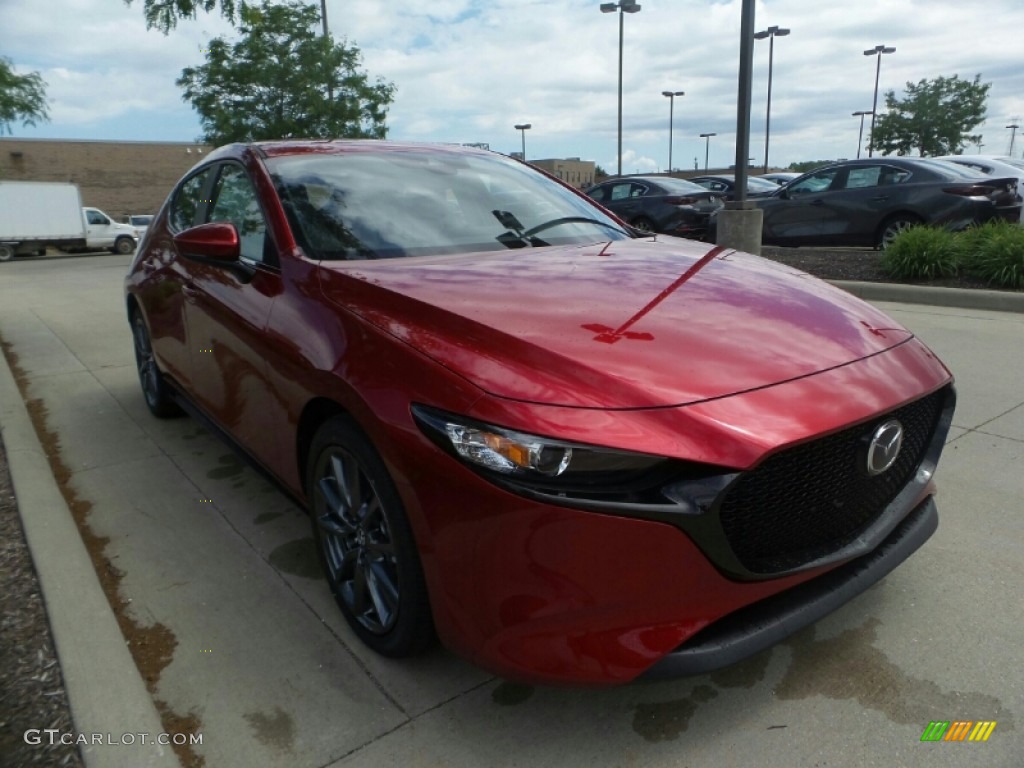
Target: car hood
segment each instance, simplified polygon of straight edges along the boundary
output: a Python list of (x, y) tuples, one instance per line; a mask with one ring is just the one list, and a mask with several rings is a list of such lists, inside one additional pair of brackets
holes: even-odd
[(632, 408), (681, 405), (760, 388), (847, 364), (897, 345), (911, 336), (883, 313), (844, 292), (794, 269), (740, 252), (674, 238), (660, 238), (566, 247), (551, 247), (450, 256), (351, 262), (322, 262), (320, 273), (323, 293), (331, 301), (406, 342), (492, 395), (537, 403), (575, 407)]

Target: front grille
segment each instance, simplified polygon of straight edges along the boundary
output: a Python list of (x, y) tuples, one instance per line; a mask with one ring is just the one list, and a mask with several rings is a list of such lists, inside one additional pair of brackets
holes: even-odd
[[(727, 490), (717, 505), (723, 532), (737, 559), (752, 573), (771, 574), (794, 569), (836, 551), (849, 544), (883, 512), (915, 474), (936, 430), (947, 392), (945, 388), (866, 423), (778, 453), (738, 479)], [(863, 468), (865, 436), (889, 418), (897, 418), (905, 428), (903, 444), (894, 466), (879, 476), (868, 476)]]

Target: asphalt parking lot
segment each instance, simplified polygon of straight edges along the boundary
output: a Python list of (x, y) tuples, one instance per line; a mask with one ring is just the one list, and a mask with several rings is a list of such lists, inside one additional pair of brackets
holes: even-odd
[[(189, 716), (204, 741), (193, 750), (211, 768), (363, 766), (756, 766), (786, 768), (829, 766), (976, 766), (1018, 768), (1024, 764), (1024, 626), (1021, 607), (1024, 547), (1024, 314), (889, 303), (881, 306), (925, 340), (958, 376), (959, 405), (938, 475), (940, 530), (920, 551), (877, 586), (807, 632), (736, 667), (699, 678), (598, 690), (535, 688), (501, 681), (439, 649), (415, 661), (384, 661), (363, 648), (345, 624), (319, 578), (306, 515), (190, 418), (161, 422), (148, 415), (139, 390), (120, 287), (130, 256), (18, 259), (0, 266), (0, 336), (16, 356), (36, 415), (57, 438), (70, 489), (111, 567), (120, 572), (119, 593), (138, 633), (127, 641), (152, 643), (166, 658), (150, 670), (152, 697), (132, 662), (75, 536), (67, 508), (25, 426), (20, 397), (6, 371), (0, 371), (0, 414), (18, 498), (50, 611), (77, 729), (86, 733), (151, 733)], [(85, 750), (88, 765), (177, 765), (170, 751), (134, 745), (93, 746)], [(922, 743), (922, 732), (932, 720), (997, 721), (985, 743)]]

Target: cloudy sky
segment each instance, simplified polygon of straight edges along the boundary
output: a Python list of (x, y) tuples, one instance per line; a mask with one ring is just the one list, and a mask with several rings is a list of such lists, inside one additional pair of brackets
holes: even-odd
[[(526, 137), (528, 158), (580, 156), (615, 171), (618, 16), (600, 13), (598, 0), (327, 0), (331, 32), (361, 47), (367, 72), (394, 82), (398, 91), (388, 116), (389, 138), (452, 142), (485, 142), (502, 153), (519, 150), (520, 137), (513, 124), (532, 123)], [(756, 5), (756, 29), (776, 25), (792, 29), (791, 36), (776, 39), (772, 107), (771, 164), (856, 156), (859, 120), (850, 113), (871, 108), (876, 60), (862, 52), (881, 43), (898, 49), (882, 59), (880, 92), (903, 89), (905, 82), (954, 74), (991, 83), (983, 152), (1003, 155), (1009, 150), (1010, 124), (1024, 119), (1024, 1), (988, 0), (982, 5), (950, 0), (762, 0)], [(129, 6), (118, 0), (0, 0), (0, 54), (13, 60), (18, 72), (39, 71), (48, 85), (51, 121), (35, 127), (12, 126), (15, 137), (189, 141), (201, 135), (198, 120), (174, 83), (184, 67), (202, 64), (201, 50), (212, 36), (233, 34), (220, 16), (203, 14), (166, 35), (145, 28), (141, 0)], [(686, 91), (675, 100), (673, 164), (678, 167), (703, 166), (705, 143), (697, 134), (711, 131), (710, 165), (730, 165), (734, 158), (740, 14), (740, 0), (641, 0), (642, 12), (625, 17), (623, 172), (665, 170), (668, 162), (669, 102), (661, 91)], [(768, 49), (768, 40), (755, 44), (751, 156), (763, 161)], [(1024, 152), (1024, 140), (1017, 140), (1014, 155)]]

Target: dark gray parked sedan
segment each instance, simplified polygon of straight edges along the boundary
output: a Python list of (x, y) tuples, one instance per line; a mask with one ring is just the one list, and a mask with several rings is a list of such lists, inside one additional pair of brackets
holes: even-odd
[(917, 158), (884, 157), (839, 162), (811, 172), (781, 188), (771, 196), (752, 201), (764, 211), (762, 243), (785, 246), (826, 245), (886, 247), (899, 232), (914, 225), (929, 224), (957, 230), (998, 217), (1017, 222), (1022, 204), (1018, 201), (1016, 177), (982, 177), (947, 162)]
[(720, 195), (690, 182), (672, 177), (646, 176), (630, 176), (607, 180), (588, 189), (585, 193), (638, 230), (701, 239), (707, 235), (709, 216), (723, 206)]

